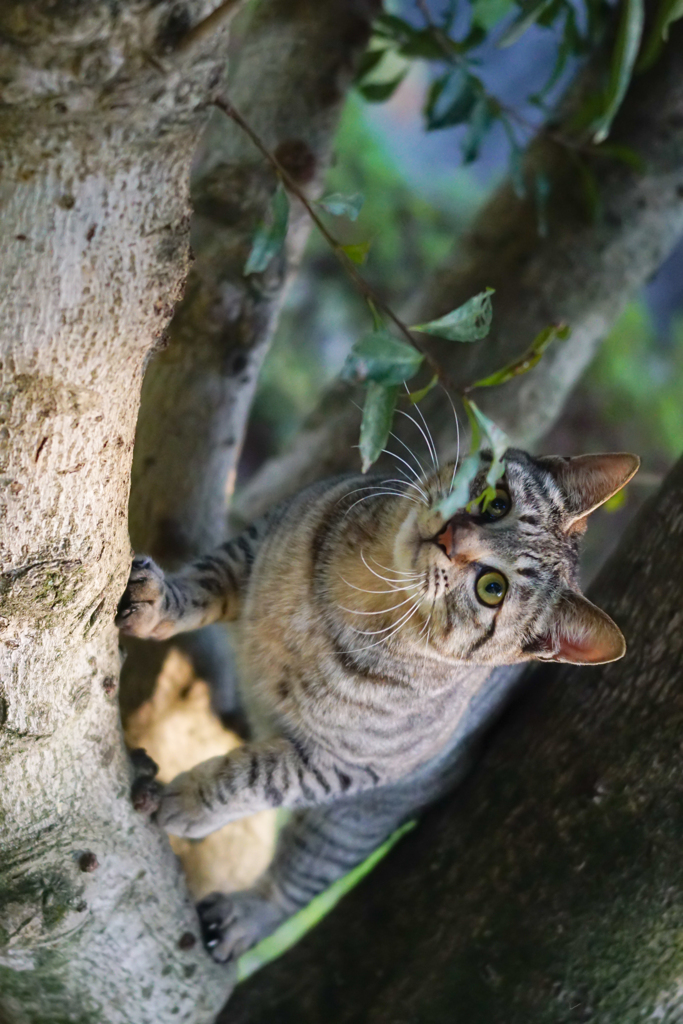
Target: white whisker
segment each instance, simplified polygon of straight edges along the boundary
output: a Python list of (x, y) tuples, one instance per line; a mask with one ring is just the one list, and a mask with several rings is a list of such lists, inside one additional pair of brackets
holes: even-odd
[[(396, 459), (406, 466), (409, 471), (413, 474), (419, 485), (421, 485), (424, 481), (423, 474), (418, 473), (406, 460), (387, 449), (382, 449), (383, 453), (385, 453)], [(424, 496), (427, 497), (426, 492), (423, 491)], [(395, 437), (397, 435), (391, 435)]]
[(415, 418), (403, 410), (398, 409), (398, 413), (409, 419), (417, 428), (420, 432), (424, 440), (434, 466), (434, 470), (438, 472), (438, 466), (435, 455), (433, 452), (426, 434)]
[(394, 610), (403, 606), (409, 601), (413, 601), (413, 596), (409, 595), (405, 600), (395, 605), (385, 609), (370, 611), (366, 611), (348, 608), (337, 604), (336, 607), (342, 610), (355, 615), (381, 615)]
[(452, 492), (456, 473), (460, 454), (460, 436), (459, 421), (453, 400), (450, 394), (445, 387), (443, 389), (451, 405), (454, 415), (456, 430), (456, 452), (454, 466), (449, 490), (449, 494)]
[(383, 479), (382, 483), (394, 483), (399, 484), (404, 487), (410, 487), (416, 490), (422, 496), (423, 504), (427, 504), (427, 495), (423, 489), (411, 481), (405, 478), (405, 473), (404, 475), (404, 479), (392, 478)]
[[(427, 435), (430, 451), (435, 468), (438, 471), (439, 462), (434, 441), (423, 413), (418, 403), (416, 403), (414, 407), (419, 415), (424, 425)], [(407, 382), (404, 382), (405, 390), (409, 393)]]
[[(381, 638), (381, 639), (363, 647), (362, 647), (345, 651), (348, 654), (355, 653), (373, 648), (381, 643), (387, 642), (401, 627), (405, 622), (402, 621), (394, 631), (394, 633), (389, 634), (389, 636)], [(416, 603), (412, 613), (408, 613), (410, 618), (420, 607), (418, 603)], [(404, 620), (409, 622), (409, 619)]]
[(414, 612), (417, 605), (411, 596), (411, 600), (415, 606), (413, 609), (406, 612), (399, 618), (398, 622), (392, 623), (388, 626), (377, 630), (362, 630), (352, 626), (348, 627), (360, 635), (371, 636), (375, 636), (392, 631), (396, 627), (400, 627), (404, 620)]
[(369, 589), (359, 587), (347, 580), (342, 576), (339, 577), (350, 587), (358, 591), (369, 594), (382, 594), (402, 592), (414, 589), (422, 585), (421, 582), (409, 585), (402, 585), (382, 590), (367, 590)]
[(412, 571), (408, 572), (390, 568), (378, 562), (378, 560), (371, 554), (371, 559), (378, 567), (387, 571), (392, 572), (399, 576), (414, 578), (423, 577), (425, 572), (418, 572)]
[(385, 582), (392, 584), (401, 584), (403, 580), (399, 579), (391, 579), (380, 574), (370, 567), (365, 558), (363, 550), (360, 551), (361, 559), (368, 570), (374, 575)]
[(420, 478), (423, 481), (429, 475), (429, 471), (422, 461), (402, 439), (397, 434), (390, 430), (390, 435), (398, 441), (406, 450), (410, 454), (422, 471)]
[(380, 491), (369, 495), (368, 495), (354, 502), (346, 511), (344, 518), (358, 504), (370, 499), (382, 496), (389, 495), (398, 497), (416, 504), (420, 503), (418, 500), (401, 492), (393, 491)]

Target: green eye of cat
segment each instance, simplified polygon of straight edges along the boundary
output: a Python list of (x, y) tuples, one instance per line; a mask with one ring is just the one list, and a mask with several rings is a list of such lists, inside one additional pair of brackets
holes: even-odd
[(507, 491), (500, 487), (496, 489), (495, 497), (489, 503), (482, 515), (485, 520), (490, 521), (495, 521), (505, 516), (511, 508), (511, 500)]
[(483, 573), (478, 579), (476, 583), (476, 593), (477, 597), (482, 604), (490, 607), (494, 607), (501, 604), (508, 590), (508, 585), (507, 581), (503, 575), (496, 571), (490, 570)]

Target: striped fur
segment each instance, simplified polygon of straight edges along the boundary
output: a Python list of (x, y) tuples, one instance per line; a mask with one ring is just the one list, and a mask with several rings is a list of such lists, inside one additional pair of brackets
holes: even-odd
[[(173, 834), (200, 838), (234, 819), (271, 806), (295, 811), (281, 835), (273, 865), (252, 891), (230, 895), (214, 894), (199, 905), (208, 946), (217, 960), (228, 960), (252, 944), (373, 850), (396, 827), (442, 793), (463, 766), (468, 740), (509, 685), (492, 684), (494, 666), (518, 666), (532, 657), (596, 663), (622, 656), (624, 640), (613, 622), (577, 592), (578, 545), (585, 515), (622, 486), (638, 466), (633, 456), (593, 456), (582, 460), (537, 459), (511, 448), (501, 486), (509, 497), (509, 511), (497, 521), (463, 509), (446, 524), (436, 506), (452, 481), (453, 465), (409, 482), (390, 478), (344, 477), (310, 487), (216, 551), (169, 578), (148, 558), (136, 558), (117, 621), (125, 633), (160, 639), (221, 620), (239, 620), (237, 650), (243, 703), (255, 737), (249, 744), (180, 775), (165, 790), (158, 820)], [(502, 574), (508, 586), (504, 601), (492, 608), (477, 598), (476, 581), (489, 569)], [(482, 491), (486, 458), (470, 495)]]

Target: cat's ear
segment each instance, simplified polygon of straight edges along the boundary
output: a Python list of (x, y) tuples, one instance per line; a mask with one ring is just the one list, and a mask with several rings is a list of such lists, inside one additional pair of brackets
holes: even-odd
[(585, 455), (566, 459), (558, 457), (543, 457), (538, 460), (552, 475), (566, 496), (569, 515), (569, 526), (582, 519), (600, 506), (627, 484), (637, 471), (641, 460), (635, 455), (627, 453), (604, 453), (606, 454)]
[(625, 654), (626, 646), (623, 634), (611, 618), (582, 595), (566, 589), (555, 606), (554, 617), (545, 636), (534, 643), (532, 652), (537, 659), (578, 664), (602, 664), (620, 659)]

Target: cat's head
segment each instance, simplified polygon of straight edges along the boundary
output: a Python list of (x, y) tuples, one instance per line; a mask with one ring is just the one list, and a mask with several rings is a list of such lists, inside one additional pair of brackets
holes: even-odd
[[(574, 458), (535, 457), (511, 448), (505, 458), (506, 471), (486, 512), (461, 510), (447, 522), (437, 510), (438, 500), (451, 477), (453, 466), (445, 467), (425, 485), (427, 502), (414, 503), (396, 536), (393, 559), (397, 570), (417, 574), (425, 583), (420, 595), (422, 618), (430, 617), (427, 633), (430, 644), (446, 656), (476, 663), (508, 664), (533, 658), (594, 665), (619, 659), (625, 652), (625, 640), (614, 622), (578, 592), (578, 545), (589, 514), (622, 488), (638, 470), (639, 458), (629, 454), (586, 455)], [(482, 492), (487, 465), (485, 455), (480, 473), (471, 486), (472, 499)]]

